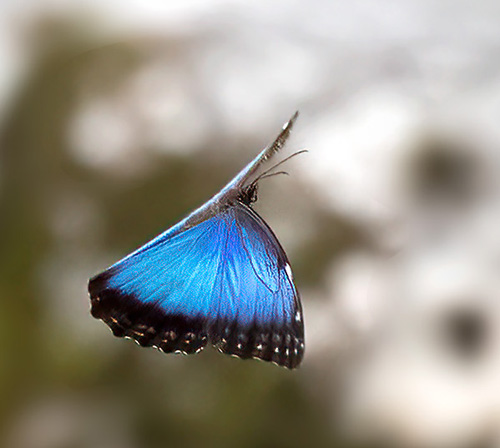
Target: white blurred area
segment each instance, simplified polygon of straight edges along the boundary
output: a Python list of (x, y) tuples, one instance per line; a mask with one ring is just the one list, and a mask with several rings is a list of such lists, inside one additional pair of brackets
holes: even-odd
[[(306, 147), (310, 154), (294, 160), (289, 170), (313, 202), (299, 211), (340, 215), (356, 223), (372, 242), (334, 257), (323, 278), (323, 285), (301, 288), (307, 329), (307, 354), (302, 371), (312, 394), (331, 391), (332, 427), (342, 427), (347, 437), (369, 443), (376, 441), (400, 447), (429, 448), (483, 446), (500, 447), (500, 151), (500, 3), (495, 0), (468, 2), (419, 0), (332, 2), (328, 0), (251, 2), (224, 0), (175, 2), (107, 1), (42, 1), (34, 2), (4, 2), (0, 7), (0, 118), (8, 108), (13, 93), (42, 51), (49, 51), (54, 42), (41, 43), (29, 38), (42, 23), (66, 23), (79, 29), (88, 49), (123, 41), (134, 42), (142, 61), (110, 90), (102, 91), (82, 77), (81, 98), (68, 131), (68, 148), (81, 165), (117, 175), (136, 175), (155, 168), (144, 152), (156, 155), (166, 151), (188, 154), (203, 151), (206, 141), (238, 141), (258, 131), (261, 142), (271, 139), (297, 107), (301, 113), (290, 147), (294, 150)], [(296, 247), (317, 229), (304, 216), (304, 230), (286, 218), (275, 226), (286, 247)], [(274, 225), (280, 216), (265, 216)], [(301, 254), (290, 253), (292, 260)]]

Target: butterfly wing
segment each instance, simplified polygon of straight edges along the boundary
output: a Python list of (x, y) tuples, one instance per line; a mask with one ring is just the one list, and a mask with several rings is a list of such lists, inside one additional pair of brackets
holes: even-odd
[(131, 337), (144, 346), (156, 346), (168, 353), (177, 351), (191, 353), (201, 350), (207, 344), (206, 318), (209, 314), (208, 303), (212, 294), (213, 274), (218, 262), (218, 248), (223, 242), (223, 233), (218, 233), (223, 223), (214, 218), (205, 221), (183, 232), (171, 233), (169, 230), (89, 281), (89, 289), (93, 316), (102, 320), (110, 326), (115, 336)]
[(300, 298), (293, 282), (292, 273), (286, 254), (272, 231), (262, 218), (253, 209), (239, 202), (231, 211), (234, 223), (227, 242), (233, 243), (224, 273), (227, 277), (224, 284), (232, 285), (233, 291), (228, 294), (237, 305), (238, 313), (237, 320), (230, 321), (222, 333), (219, 328), (211, 336), (222, 352), (245, 358), (257, 358), (290, 368), (296, 368), (300, 363), (304, 353), (304, 334), (303, 319)]
[(117, 336), (127, 336), (137, 340), (143, 346), (156, 346), (166, 352), (194, 353), (201, 350), (209, 341), (225, 353), (245, 358), (258, 358), (291, 368), (296, 367), (302, 359), (304, 346), (302, 313), (299, 297), (294, 285), (286, 255), (269, 227), (253, 210), (239, 203), (186, 230), (178, 232), (167, 232), (89, 281), (93, 316), (104, 320)]

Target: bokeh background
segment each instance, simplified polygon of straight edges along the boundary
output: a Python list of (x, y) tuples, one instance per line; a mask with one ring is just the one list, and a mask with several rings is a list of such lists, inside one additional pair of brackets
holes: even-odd
[[(500, 4), (495, 0), (260, 1), (124, 1), (112, 0), (4, 2), (0, 7), (0, 445), (11, 448), (270, 447), (333, 447), (500, 448), (500, 182)], [(304, 147), (310, 152), (287, 163), (290, 175), (262, 181), (257, 211), (270, 223), (288, 252), (305, 310), (307, 352), (301, 369), (292, 372), (262, 363), (228, 358), (208, 349), (195, 357), (168, 356), (113, 337), (104, 324), (90, 317), (87, 279), (172, 224), (209, 198), (266, 145), (296, 109), (302, 111), (284, 156)]]

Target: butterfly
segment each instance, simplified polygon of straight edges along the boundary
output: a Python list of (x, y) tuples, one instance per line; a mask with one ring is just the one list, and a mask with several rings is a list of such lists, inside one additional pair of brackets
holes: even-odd
[(294, 283), (290, 264), (282, 247), (271, 229), (252, 207), (257, 199), (258, 182), (264, 178), (284, 172), (270, 172), (282, 163), (303, 151), (297, 152), (260, 174), (263, 165), (283, 147), (298, 116), (297, 111), (284, 126), (275, 140), (267, 147), (215, 196), (184, 219), (90, 280), (88, 287), (91, 304), (91, 314), (108, 325), (115, 336), (132, 338), (142, 346), (153, 346), (167, 353), (197, 353), (210, 343), (223, 353), (242, 358), (255, 358), (293, 369), (301, 363), (304, 352), (304, 325), (300, 297)]

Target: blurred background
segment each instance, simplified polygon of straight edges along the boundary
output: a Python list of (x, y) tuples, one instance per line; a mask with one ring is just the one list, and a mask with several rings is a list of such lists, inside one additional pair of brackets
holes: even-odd
[[(128, 1), (108, 0), (15, 2), (4, 0), (0, 10), (0, 446), (16, 448), (259, 447), (329, 447), (500, 448), (500, 134), (500, 3), (494, 0), (472, 2), (444, 0), (308, 1)], [(235, 360), (208, 349), (195, 357), (167, 356), (112, 336), (106, 325), (90, 317), (86, 280), (183, 217), (214, 194), (272, 139), (296, 109), (302, 112), (283, 157), (305, 147), (310, 152), (287, 163), (288, 176), (262, 181), (257, 209), (275, 231), (287, 251), (303, 301), (306, 326), (306, 356), (300, 369), (292, 372), (259, 362)]]

